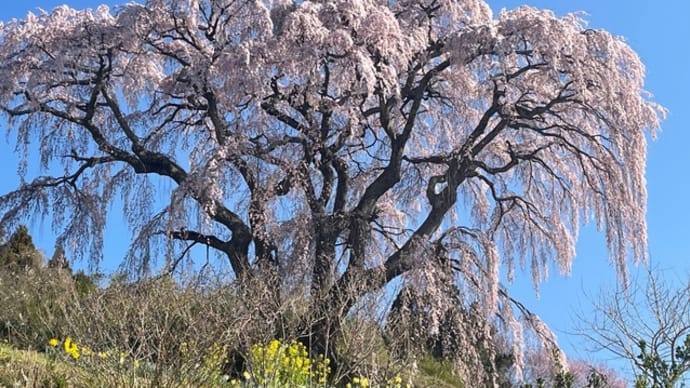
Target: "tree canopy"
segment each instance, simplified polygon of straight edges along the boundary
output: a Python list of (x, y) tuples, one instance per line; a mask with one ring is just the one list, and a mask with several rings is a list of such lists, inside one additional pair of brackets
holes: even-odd
[(21, 224), (5, 243), (0, 243), (0, 270), (17, 270), (34, 269), (38, 268), (42, 265), (43, 257), (41, 253), (36, 248), (26, 226)]
[[(510, 280), (516, 267), (530, 270), (536, 287), (552, 263), (562, 272), (569, 272), (580, 224), (593, 220), (604, 230), (612, 260), (623, 278), (627, 259), (642, 260), (646, 257), (646, 132), (657, 129), (664, 110), (649, 100), (643, 88), (644, 65), (625, 41), (601, 30), (588, 29), (577, 15), (556, 16), (550, 11), (524, 7), (493, 14), (484, 0), (310, 1), (149, 0), (144, 3), (79, 11), (64, 6), (2, 25), (0, 34), (0, 104), (26, 166), (33, 150), (39, 150), (46, 175), (27, 179), (25, 167), (20, 168), (21, 187), (0, 197), (1, 225), (15, 225), (28, 214), (51, 216), (61, 244), (76, 255), (100, 258), (108, 208), (119, 200), (132, 232), (131, 268), (140, 268), (152, 247), (165, 254), (164, 270), (173, 271), (190, 245), (205, 245), (225, 256), (239, 281), (267, 276), (282, 287), (307, 293), (315, 311), (335, 311), (342, 316), (362, 297), (398, 279), (429, 291), (451, 277), (463, 301), (479, 301), (487, 316), (497, 313), (515, 328), (510, 301), (498, 282), (502, 264)], [(316, 333), (337, 331), (338, 319), (330, 317)], [(65, 174), (51, 175), (57, 162)], [(439, 311), (450, 308), (439, 301)]]

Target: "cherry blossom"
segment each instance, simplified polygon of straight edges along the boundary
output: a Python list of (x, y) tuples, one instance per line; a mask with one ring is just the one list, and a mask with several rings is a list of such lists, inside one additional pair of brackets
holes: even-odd
[[(564, 274), (570, 270), (580, 225), (594, 221), (605, 234), (611, 258), (622, 280), (626, 279), (626, 262), (645, 260), (647, 251), (645, 167), (647, 135), (655, 133), (665, 112), (643, 89), (644, 65), (624, 40), (601, 30), (588, 29), (577, 14), (559, 17), (549, 11), (523, 7), (494, 14), (482, 0), (337, 0), (333, 1), (149, 0), (144, 3), (77, 11), (65, 6), (0, 26), (0, 106), (21, 157), (21, 187), (0, 197), (0, 223), (14, 226), (28, 215), (49, 216), (61, 242), (77, 254), (100, 258), (108, 212), (119, 202), (133, 234), (129, 262), (134, 269), (152, 244), (165, 259), (163, 271), (173, 271), (190, 244), (205, 245), (226, 257), (239, 281), (274, 274), (276, 284), (288, 285), (309, 295), (314, 311), (330, 317), (314, 328), (317, 350), (324, 351), (326, 333), (336, 332), (341, 318), (363, 296), (399, 279), (414, 284), (430, 267), (453, 275), (466, 303), (480, 301), (488, 317), (511, 304), (499, 282), (501, 271), (528, 270), (537, 288), (552, 265)], [(26, 176), (37, 150), (45, 176)]]

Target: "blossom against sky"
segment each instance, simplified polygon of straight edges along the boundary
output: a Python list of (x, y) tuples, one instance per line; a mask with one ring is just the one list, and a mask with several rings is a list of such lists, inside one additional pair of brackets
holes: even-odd
[[(686, 37), (690, 36), (690, 24), (687, 19), (690, 9), (690, 3), (676, 0), (648, 1), (606, 1), (586, 0), (570, 1), (536, 0), (490, 0), (490, 4), (496, 13), (503, 7), (510, 9), (525, 4), (539, 8), (551, 8), (558, 14), (583, 10), (591, 28), (602, 29), (623, 37), (640, 56), (647, 69), (645, 89), (653, 94), (653, 100), (667, 108), (669, 113), (656, 140), (650, 142), (647, 168), (649, 248), (651, 265), (666, 270), (666, 274), (678, 277), (669, 281), (686, 280), (690, 273), (690, 164), (690, 153), (687, 148), (690, 143), (690, 111), (686, 95), (690, 87), (690, 43)], [(565, 279), (555, 274), (540, 287), (538, 300), (523, 277), (511, 287), (511, 291), (524, 301), (550, 325), (559, 337), (560, 343), (569, 355), (587, 359), (606, 359), (604, 355), (593, 355), (583, 346), (580, 337), (568, 334), (574, 331), (576, 311), (589, 312), (590, 301), (604, 287), (613, 287), (616, 283), (614, 268), (609, 262), (603, 237), (592, 224), (581, 232), (571, 276)], [(626, 364), (614, 361), (615, 366)]]
[[(690, 59), (690, 48), (686, 38), (690, 35), (690, 24), (686, 21), (690, 8), (685, 2), (669, 0), (656, 2), (638, 1), (526, 1), (488, 1), (496, 13), (503, 7), (512, 8), (526, 3), (539, 8), (552, 8), (559, 14), (571, 11), (586, 11), (592, 28), (602, 28), (626, 37), (630, 45), (639, 53), (647, 67), (646, 89), (655, 95), (654, 100), (668, 108), (670, 112), (658, 140), (650, 143), (647, 174), (649, 198), (648, 209), (649, 245), (652, 262), (664, 268), (675, 268), (679, 275), (687, 276), (688, 266), (686, 260), (690, 255), (690, 193), (690, 153), (686, 149), (690, 141), (690, 135), (685, 127), (690, 121), (685, 94), (690, 87), (690, 80), (687, 69)], [(615, 267), (610, 263), (603, 238), (592, 226), (582, 230), (571, 277), (560, 277), (554, 267), (553, 274), (539, 289), (540, 300), (535, 299), (529, 274), (519, 274), (510, 289), (555, 330), (567, 352), (585, 358), (590, 357), (582, 349), (577, 338), (566, 334), (572, 330), (572, 309), (579, 304), (587, 311), (585, 293), (595, 294), (600, 286), (616, 284)], [(95, 7), (103, 2), (94, 0), (27, 0), (3, 5), (0, 15), (1, 20), (24, 16), (28, 10), (36, 11), (38, 7), (49, 10), (65, 2), (73, 8)], [(3, 140), (0, 144), (0, 163), (3, 167), (3, 179), (0, 183), (0, 192), (4, 193), (16, 186), (16, 160)], [(119, 260), (130, 234), (119, 225), (113, 225), (114, 232), (106, 242), (106, 260)], [(49, 226), (37, 223), (30, 228), (40, 247), (48, 256), (52, 251), (52, 233)], [(108, 1), (112, 6), (120, 2)]]

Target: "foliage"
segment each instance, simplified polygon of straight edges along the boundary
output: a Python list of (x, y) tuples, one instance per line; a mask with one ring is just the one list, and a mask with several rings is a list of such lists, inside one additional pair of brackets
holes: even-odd
[(671, 388), (675, 386), (676, 382), (682, 381), (683, 375), (690, 371), (690, 334), (688, 334), (683, 341), (674, 348), (671, 348), (670, 360), (661, 358), (658, 350), (654, 349), (650, 351), (645, 340), (641, 339), (638, 344), (641, 353), (637, 356), (639, 368), (642, 374), (635, 381), (635, 388), (642, 388), (646, 387), (657, 388)]
[(22, 349), (43, 349), (47, 338), (55, 337), (63, 333), (67, 333), (74, 323), (75, 311), (80, 311), (79, 299), (70, 276), (66, 273), (44, 268), (38, 268), (31, 271), (9, 272), (0, 270), (0, 338), (8, 339), (12, 345)]
[(419, 364), (420, 374), (419, 381), (423, 386), (446, 387), (464, 387), (465, 385), (461, 379), (454, 372), (454, 368), (449, 362), (435, 359), (434, 357), (426, 357), (422, 358)]
[[(96, 291), (98, 288), (98, 279), (100, 278), (100, 274), (92, 275), (87, 275), (83, 270), (79, 270), (73, 277), (74, 285), (76, 290), (79, 295), (84, 296)], [(69, 270), (68, 266), (66, 269)]]
[(10, 237), (6, 243), (0, 245), (0, 271), (20, 271), (38, 268), (42, 265), (43, 258), (41, 254), (34, 245), (32, 238), (29, 234), (26, 225), (20, 225)]

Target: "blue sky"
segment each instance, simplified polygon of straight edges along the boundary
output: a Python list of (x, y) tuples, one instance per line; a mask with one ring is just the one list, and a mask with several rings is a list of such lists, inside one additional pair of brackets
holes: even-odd
[[(647, 67), (646, 89), (655, 95), (654, 100), (669, 109), (669, 114), (656, 141), (650, 142), (647, 172), (649, 198), (648, 209), (649, 243), (652, 265), (671, 270), (666, 272), (677, 278), (671, 280), (687, 279), (690, 273), (690, 155), (690, 131), (686, 128), (690, 120), (690, 100), (687, 96), (690, 88), (690, 2), (683, 0), (570, 0), (490, 0), (490, 4), (496, 13), (502, 8), (512, 8), (525, 4), (541, 8), (551, 8), (558, 14), (574, 11), (585, 11), (591, 28), (603, 28), (617, 35), (622, 35), (638, 53)], [(511, 292), (542, 317), (558, 335), (561, 344), (569, 355), (588, 360), (606, 360), (605, 355), (594, 355), (585, 350), (580, 338), (570, 334), (574, 329), (574, 315), (577, 310), (587, 313), (590, 309), (589, 299), (598, 293), (601, 288), (615, 285), (616, 277), (613, 265), (609, 262), (603, 237), (590, 225), (582, 230), (572, 274), (568, 277), (562, 277), (554, 270), (552, 275), (541, 287), (537, 298), (529, 280), (529, 274), (520, 275), (510, 287)], [(96, 0), (26, 0), (19, 2), (5, 2), (0, 9), (0, 20), (22, 17), (30, 10), (35, 11), (38, 7), (49, 10), (65, 2), (75, 8), (95, 7), (104, 2)], [(16, 158), (12, 155), (10, 146), (5, 142), (4, 123), (0, 122), (0, 164), (2, 171), (0, 182), (0, 193), (4, 193), (16, 186)], [(106, 236), (106, 256), (117, 260), (124, 252), (124, 242), (130, 234), (115, 219), (113, 227)], [(53, 240), (49, 222), (36, 221), (28, 225), (39, 247), (48, 255), (52, 254)], [(125, 1), (105, 1), (111, 5), (125, 3)]]
[[(651, 265), (664, 269), (672, 282), (686, 281), (690, 273), (690, 133), (690, 104), (686, 95), (690, 85), (690, 2), (679, 0), (645, 1), (603, 0), (491, 0), (490, 4), (496, 13), (502, 8), (512, 8), (525, 4), (540, 8), (551, 8), (558, 14), (579, 10), (586, 12), (590, 27), (606, 29), (614, 34), (623, 36), (641, 57), (647, 68), (645, 88), (654, 95), (654, 100), (667, 108), (669, 112), (656, 141), (650, 141), (647, 167), (649, 247)], [(613, 287), (616, 283), (614, 267), (609, 263), (604, 239), (592, 225), (582, 229), (571, 276), (566, 278), (555, 274), (541, 286), (538, 300), (530, 289), (527, 276), (517, 280), (511, 287), (511, 292), (541, 316), (558, 335), (560, 344), (569, 355), (585, 359), (608, 359), (604, 354), (593, 355), (583, 347), (581, 338), (573, 335), (576, 310), (587, 314), (591, 308), (589, 301), (604, 287)], [(631, 265), (630, 269), (633, 274), (637, 270)], [(620, 362), (613, 361), (612, 365), (620, 366)]]

